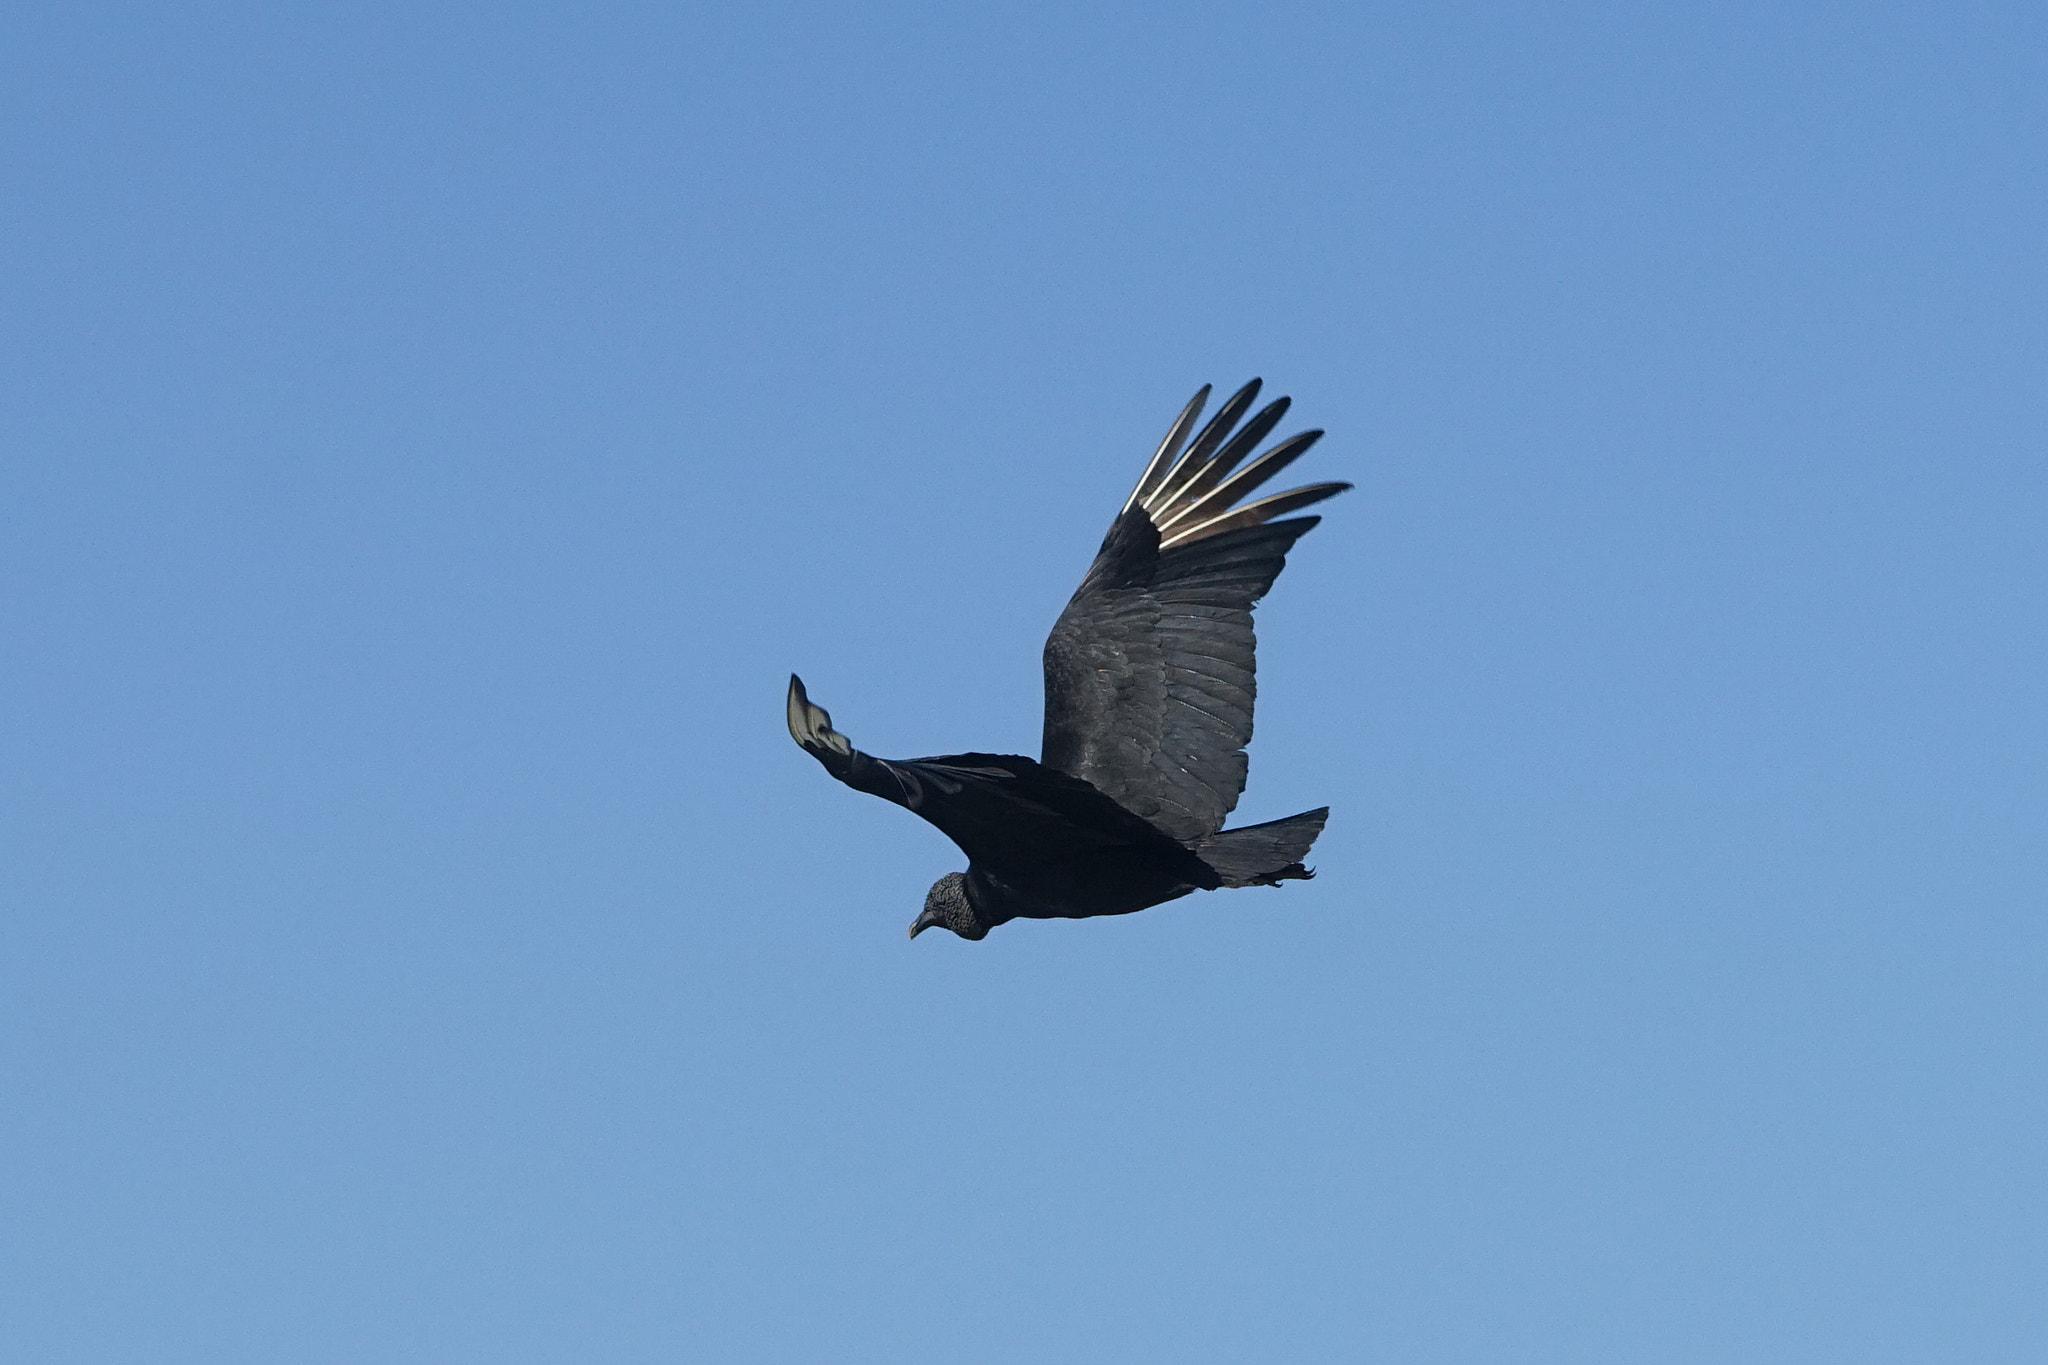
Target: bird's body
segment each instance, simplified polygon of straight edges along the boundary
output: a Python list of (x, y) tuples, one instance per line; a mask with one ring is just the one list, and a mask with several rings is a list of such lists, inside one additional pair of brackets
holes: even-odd
[(1344, 490), (1347, 484), (1317, 484), (1239, 506), (1241, 499), (1314, 443), (1321, 432), (1302, 433), (1243, 463), (1287, 409), (1284, 397), (1232, 432), (1259, 391), (1254, 379), (1188, 442), (1209, 390), (1189, 402), (1106, 537), (1092, 567), (1050, 634), (1045, 650), (1046, 713), (1041, 759), (975, 753), (892, 762), (855, 751), (793, 676), (787, 705), (791, 735), (841, 782), (911, 809), (947, 834), (969, 858), (969, 869), (939, 880), (911, 931), (937, 926), (976, 940), (1011, 918), (1085, 918), (1130, 913), (1203, 889), (1276, 884), (1313, 875), (1301, 863), (1327, 817), (1327, 808), (1227, 832), (1221, 827), (1244, 787), (1255, 690), (1252, 606), (1271, 586), (1291, 545), (1320, 518), (1272, 519)]

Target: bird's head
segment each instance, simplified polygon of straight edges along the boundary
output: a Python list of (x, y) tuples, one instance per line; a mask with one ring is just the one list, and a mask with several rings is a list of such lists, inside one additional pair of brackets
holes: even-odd
[(909, 929), (911, 939), (932, 926), (944, 928), (965, 939), (978, 940), (987, 936), (988, 929), (975, 914), (967, 898), (964, 874), (956, 872), (941, 877), (929, 891), (924, 908)]
[(800, 679), (792, 673), (787, 699), (787, 723), (792, 738), (806, 751), (835, 773), (842, 773), (853, 752), (852, 746), (848, 738), (833, 729), (829, 713), (810, 701)]

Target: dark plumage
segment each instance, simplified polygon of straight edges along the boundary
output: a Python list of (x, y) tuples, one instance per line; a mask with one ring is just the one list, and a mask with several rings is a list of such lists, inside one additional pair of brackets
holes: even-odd
[(1327, 807), (1257, 826), (1222, 830), (1245, 785), (1256, 689), (1252, 609), (1283, 568), (1287, 551), (1320, 517), (1273, 520), (1350, 488), (1346, 483), (1319, 483), (1243, 504), (1243, 499), (1315, 443), (1322, 431), (1302, 432), (1245, 461), (1288, 410), (1283, 396), (1240, 425), (1261, 383), (1254, 378), (1189, 441), (1211, 390), (1201, 389), (1178, 417), (1107, 535), (1091, 568), (1052, 630), (1044, 651), (1046, 705), (1041, 760), (985, 753), (884, 761), (855, 750), (793, 674), (787, 702), (790, 734), (840, 782), (912, 809), (950, 837), (969, 858), (969, 869), (939, 879), (909, 932), (940, 926), (973, 940), (1012, 918), (1074, 918), (1134, 912), (1201, 889), (1269, 885), (1314, 875), (1301, 861), (1325, 825)]

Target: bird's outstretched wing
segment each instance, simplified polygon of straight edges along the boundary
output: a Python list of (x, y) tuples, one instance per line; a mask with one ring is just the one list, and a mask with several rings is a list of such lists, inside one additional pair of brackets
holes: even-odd
[(1085, 579), (1054, 627), (1044, 650), (1046, 701), (1042, 764), (1083, 780), (1176, 839), (1193, 840), (1218, 831), (1244, 789), (1256, 691), (1252, 607), (1269, 590), (1294, 542), (1319, 522), (1318, 516), (1274, 520), (1347, 489), (1348, 483), (1318, 483), (1238, 505), (1323, 435), (1305, 431), (1246, 461), (1285, 414), (1290, 400), (1281, 397), (1238, 427), (1261, 388), (1256, 378), (1231, 398), (1189, 442), (1210, 390), (1200, 390), (1177, 419), (1106, 537)]
[(801, 679), (792, 674), (787, 699), (788, 728), (793, 739), (843, 784), (910, 809), (941, 830), (974, 861), (1000, 869), (1061, 862), (1107, 850), (1139, 850), (1187, 873), (1192, 884), (1215, 885), (1216, 875), (1180, 844), (1085, 781), (1021, 756), (971, 753), (902, 760), (886, 760), (862, 752), (834, 728), (830, 714), (811, 700)]
[(1220, 885), (1218, 875), (1181, 846), (1086, 783), (1021, 756), (970, 753), (909, 760), (880, 760), (855, 750), (846, 784), (906, 807), (944, 832), (974, 863), (996, 871), (1088, 859), (1112, 851), (1142, 851), (1183, 873), (1194, 885)]

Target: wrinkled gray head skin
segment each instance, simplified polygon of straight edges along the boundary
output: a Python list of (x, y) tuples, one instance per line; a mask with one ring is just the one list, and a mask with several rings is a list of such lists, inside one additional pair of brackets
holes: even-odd
[(984, 938), (988, 931), (977, 919), (966, 897), (964, 874), (955, 872), (940, 878), (929, 891), (924, 909), (913, 923), (909, 932), (912, 939), (927, 928), (942, 927), (965, 939), (976, 940)]

